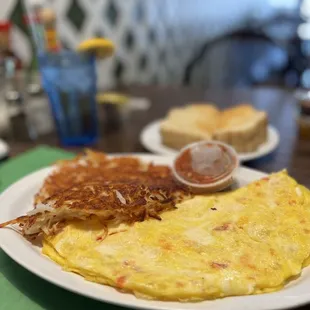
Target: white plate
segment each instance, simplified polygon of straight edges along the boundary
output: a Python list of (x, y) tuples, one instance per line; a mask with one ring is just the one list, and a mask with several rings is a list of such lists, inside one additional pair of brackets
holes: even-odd
[[(160, 124), (161, 120), (156, 120), (145, 127), (142, 131), (140, 135), (140, 141), (143, 146), (148, 150), (156, 154), (165, 155), (176, 155), (177, 151), (162, 144), (161, 140), (160, 131)], [(279, 134), (276, 128), (269, 125), (268, 128), (268, 137), (266, 142), (259, 147), (257, 151), (248, 153), (239, 153), (239, 160), (243, 162), (259, 158), (270, 153), (276, 149), (279, 143)]]
[[(220, 310), (228, 309), (233, 310), (261, 310), (280, 309), (299, 305), (310, 301), (310, 295), (309, 291), (310, 283), (310, 271), (307, 267), (300, 278), (278, 292), (260, 295), (248, 296), (232, 297), (196, 303), (184, 303), (172, 302), (150, 301), (139, 299), (130, 294), (123, 294), (110, 287), (86, 281), (81, 277), (76, 274), (62, 271), (61, 267), (56, 264), (40, 253), (40, 248), (32, 245), (18, 234), (9, 229), (0, 229), (0, 245), (7, 254), (18, 263), (33, 273), (48, 281), (73, 292), (99, 300), (132, 308), (149, 309), (172, 309), (183, 310), (187, 309)], [(23, 214), (32, 208), (33, 197), (52, 168), (45, 168), (29, 175), (25, 177), (8, 188), (0, 197), (0, 222), (14, 218)], [(239, 185), (244, 185), (252, 181), (265, 176), (266, 174), (246, 168), (240, 168), (237, 173), (237, 178)], [(167, 157), (151, 155), (143, 155), (138, 155), (142, 160), (149, 161), (153, 161), (158, 164), (171, 164), (171, 158)]]
[(4, 158), (4, 157), (8, 156), (9, 152), (9, 148), (7, 143), (5, 143), (1, 138), (0, 140), (0, 159)]

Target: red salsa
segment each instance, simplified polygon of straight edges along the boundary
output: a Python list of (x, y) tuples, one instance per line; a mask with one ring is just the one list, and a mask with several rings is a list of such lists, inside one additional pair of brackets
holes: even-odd
[(181, 153), (175, 162), (175, 169), (179, 176), (189, 182), (197, 184), (208, 184), (216, 182), (230, 174), (236, 166), (237, 160), (229, 151), (225, 146), (211, 143), (206, 143), (197, 147), (187, 149)]

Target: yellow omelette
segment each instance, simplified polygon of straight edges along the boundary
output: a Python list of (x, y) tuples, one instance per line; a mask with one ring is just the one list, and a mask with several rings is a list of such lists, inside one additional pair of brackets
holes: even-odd
[(197, 196), (178, 205), (178, 209), (162, 214), (162, 221), (150, 220), (129, 226), (122, 225), (118, 227), (110, 228), (108, 236), (102, 240), (103, 228), (101, 223), (95, 219), (87, 221), (70, 221), (58, 235), (44, 237), (43, 253), (62, 266), (64, 270), (78, 273), (88, 280), (112, 286), (125, 292), (132, 293), (141, 298), (182, 301), (196, 301), (235, 295), (243, 295), (264, 293), (281, 289), (289, 280), (299, 275), (306, 264), (310, 253), (310, 192), (298, 184), (283, 171), (253, 183), (236, 191), (208, 196)]

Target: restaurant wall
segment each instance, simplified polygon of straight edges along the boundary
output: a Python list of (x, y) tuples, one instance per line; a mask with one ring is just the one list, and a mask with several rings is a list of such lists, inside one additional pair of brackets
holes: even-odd
[[(181, 84), (185, 67), (201, 46), (206, 41), (237, 28), (244, 24), (257, 10), (258, 4), (251, 0), (219, 0), (215, 1), (197, 0), (94, 0), (90, 1), (82, 0), (54, 0), (48, 2), (55, 8), (58, 17), (59, 37), (64, 46), (74, 48), (81, 40), (96, 36), (101, 36), (111, 38), (117, 46), (117, 52), (114, 57), (101, 63), (99, 67), (99, 73), (100, 87), (110, 87), (119, 82), (127, 84), (138, 83)], [(13, 45), (17, 54), (26, 62), (31, 58), (31, 46), (23, 23), (22, 0), (11, 0), (9, 1), (0, 1), (0, 19), (11, 19), (15, 25), (13, 35)]]

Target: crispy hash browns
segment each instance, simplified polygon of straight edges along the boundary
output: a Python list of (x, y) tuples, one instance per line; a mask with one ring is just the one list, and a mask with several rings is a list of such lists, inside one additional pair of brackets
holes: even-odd
[(174, 183), (169, 167), (165, 166), (155, 166), (152, 164), (146, 164), (137, 158), (135, 157), (129, 157), (109, 158), (106, 154), (92, 151), (87, 149), (85, 153), (71, 160), (57, 161), (55, 170), (45, 179), (41, 188), (35, 197), (35, 205), (41, 203), (46, 199), (54, 195), (60, 191), (62, 191), (87, 180), (92, 180), (99, 179), (105, 182), (120, 182), (124, 183), (135, 180), (139, 182), (150, 181), (155, 178), (164, 180), (171, 183)]
[(75, 218), (85, 220), (95, 216), (104, 224), (117, 224), (122, 223), (131, 224), (138, 221), (143, 221), (149, 218), (154, 218), (160, 220), (160, 213), (175, 208), (175, 204), (191, 196), (188, 189), (175, 182), (169, 167), (142, 163), (138, 158), (130, 157), (110, 158), (103, 154), (88, 151), (85, 156), (80, 156), (72, 160), (59, 162), (55, 170), (44, 182), (43, 186), (35, 198), (36, 208), (25, 216), (0, 224), (0, 228), (10, 225), (18, 224), (21, 233), (30, 237), (36, 237), (43, 232), (48, 235), (57, 231), (66, 220)]

